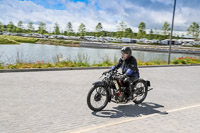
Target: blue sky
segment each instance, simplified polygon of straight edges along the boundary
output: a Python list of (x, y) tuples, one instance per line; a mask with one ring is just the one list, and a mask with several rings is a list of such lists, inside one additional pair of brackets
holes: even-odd
[[(57, 22), (63, 31), (65, 29), (67, 22), (72, 22), (73, 27), (76, 32), (80, 23), (85, 23), (87, 31), (94, 31), (95, 27), (99, 21), (102, 23), (104, 30), (113, 31), (117, 31), (117, 25), (122, 21), (126, 22), (127, 27), (133, 28), (133, 31), (137, 32), (137, 28), (140, 22), (146, 22), (146, 29), (153, 29), (157, 33), (161, 29), (164, 22), (166, 21), (171, 24), (172, 15), (173, 7), (174, 0), (0, 0), (0, 20), (3, 24), (7, 24), (11, 21), (17, 24), (18, 21), (23, 21), (24, 27), (30, 21), (34, 23), (36, 28), (40, 21), (47, 23), (47, 30), (52, 31), (55, 23)], [(189, 26), (192, 22), (196, 22), (200, 24), (200, 0), (177, 0), (177, 1), (174, 30), (179, 31), (186, 31)]]
[[(61, 10), (65, 10), (66, 8), (64, 4), (63, 3), (67, 2), (64, 0), (65, 1), (59, 0), (19, 0), (22, 1), (32, 1), (32, 2), (42, 6), (49, 9)], [(68, 0), (75, 3), (79, 2), (83, 2), (87, 5), (88, 4), (88, 0)]]

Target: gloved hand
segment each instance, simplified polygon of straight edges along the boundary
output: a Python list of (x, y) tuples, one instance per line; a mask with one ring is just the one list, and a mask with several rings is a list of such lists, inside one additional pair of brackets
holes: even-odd
[(112, 71), (110, 70), (103, 72), (102, 75), (106, 75), (108, 73)]

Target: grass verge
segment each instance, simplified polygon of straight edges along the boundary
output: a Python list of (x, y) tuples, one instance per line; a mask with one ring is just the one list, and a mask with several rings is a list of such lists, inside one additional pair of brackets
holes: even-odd
[(67, 46), (79, 46), (80, 42), (78, 41), (67, 40), (53, 39), (45, 39), (37, 38), (29, 37), (13, 36), (4, 35), (0, 35), (0, 44), (13, 44), (28, 43), (46, 44), (54, 45)]

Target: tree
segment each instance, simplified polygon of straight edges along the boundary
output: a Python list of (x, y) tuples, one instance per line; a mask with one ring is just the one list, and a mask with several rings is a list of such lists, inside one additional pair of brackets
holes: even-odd
[(187, 30), (187, 34), (191, 34), (196, 40), (199, 36), (199, 32), (200, 33), (199, 29), (199, 25), (195, 22), (193, 22)]
[(104, 37), (108, 34), (107, 33), (106, 31), (101, 31), (101, 36)]
[(56, 35), (60, 34), (59, 26), (57, 22), (56, 21), (54, 28), (54, 34), (56, 34)]
[(101, 23), (99, 22), (96, 26), (96, 35), (98, 38), (101, 34), (101, 32), (103, 28)]
[(146, 26), (144, 22), (141, 22), (138, 27), (138, 32), (137, 36), (138, 38), (142, 38), (146, 36), (146, 31), (145, 30)]
[(97, 32), (101, 32), (103, 28), (101, 23), (99, 22), (96, 26), (96, 30)]
[(86, 28), (84, 24), (82, 23), (81, 23), (78, 29), (79, 32), (81, 36), (84, 36), (86, 32)]
[(9, 22), (9, 24), (7, 26), (7, 31), (10, 32), (15, 32), (16, 30), (16, 26), (14, 26), (13, 22)]
[(4, 31), (4, 26), (0, 21), (0, 32)]
[(33, 23), (31, 22), (29, 22), (27, 28), (28, 26), (28, 31), (29, 33), (34, 31)]
[(17, 32), (20, 33), (23, 31), (23, 26), (22, 21), (19, 21), (16, 29)]
[(125, 35), (123, 36), (127, 37), (132, 38), (132, 33), (133, 33), (131, 28), (126, 28), (125, 31)]
[(176, 39), (180, 39), (181, 38), (178, 34), (176, 37)]
[(153, 30), (151, 29), (149, 33), (148, 39), (152, 40), (153, 38)]
[(43, 34), (46, 32), (46, 24), (44, 22), (40, 22), (38, 29), (38, 33)]
[(168, 22), (165, 21), (162, 28), (163, 34), (165, 35), (169, 34), (170, 29), (169, 26), (170, 26)]
[(184, 33), (182, 33), (181, 37), (183, 40), (185, 36)]
[(118, 27), (117, 36), (121, 38), (122, 37), (124, 36), (124, 32), (127, 26), (125, 23), (126, 22), (121, 21), (123, 22), (120, 22)]
[(126, 22), (121, 21), (123, 22), (120, 22), (118, 27), (118, 31), (125, 31), (125, 30), (127, 26), (125, 23)]
[(67, 35), (69, 36), (73, 35), (73, 28), (71, 22), (68, 22), (66, 27), (66, 31), (64, 32), (66, 36)]

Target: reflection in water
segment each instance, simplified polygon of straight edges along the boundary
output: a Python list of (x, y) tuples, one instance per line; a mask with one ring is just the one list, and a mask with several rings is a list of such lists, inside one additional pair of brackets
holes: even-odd
[[(73, 47), (55, 46), (51, 45), (33, 44), (23, 43), (19, 45), (0, 45), (0, 61), (7, 64), (11, 64), (16, 62), (16, 60), (17, 60), (25, 62), (32, 62), (44, 60), (46, 62), (53, 62), (52, 58), (59, 54), (63, 55), (64, 60), (65, 59), (69, 58), (73, 60), (77, 58), (78, 54), (85, 55), (89, 57), (89, 63), (91, 64), (95, 62), (97, 63), (102, 62), (103, 58), (108, 57), (113, 61), (115, 56), (118, 60), (119, 59), (121, 55), (119, 49), (103, 49), (89, 48), (77, 47)], [(139, 51), (132, 51), (137, 60), (144, 61), (160, 60), (167, 61), (168, 57), (168, 53), (149, 52)], [(183, 54), (173, 54), (172, 53), (171, 58), (172, 59), (180, 57), (195, 57), (200, 58), (200, 56), (195, 55)]]

